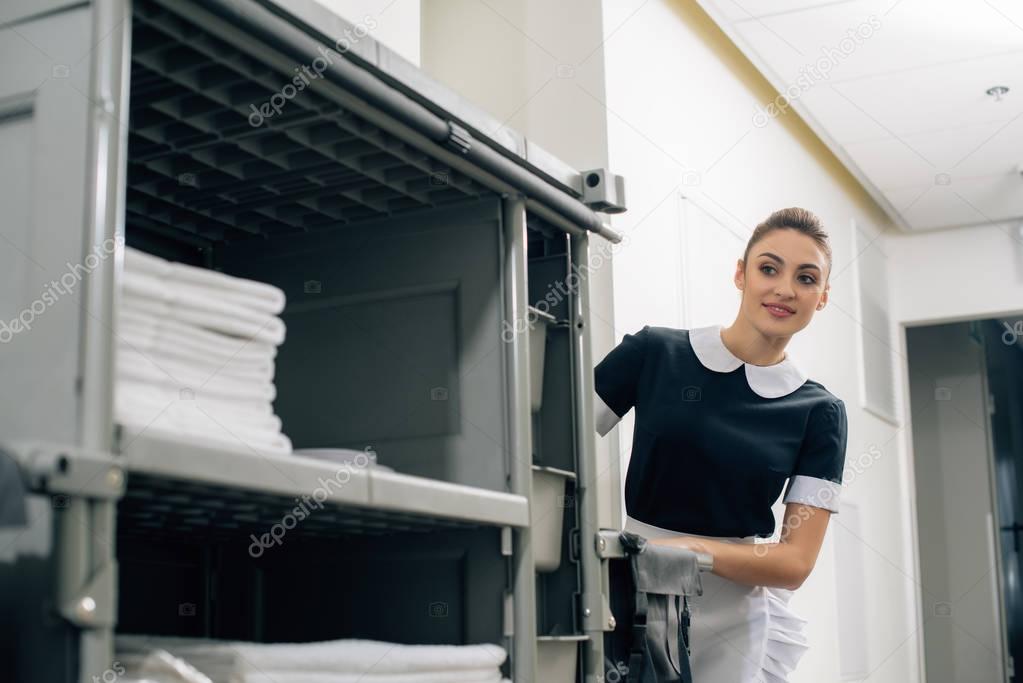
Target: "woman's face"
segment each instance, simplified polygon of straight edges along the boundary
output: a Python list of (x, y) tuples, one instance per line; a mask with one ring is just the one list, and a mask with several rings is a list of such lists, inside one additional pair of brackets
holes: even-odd
[(777, 229), (769, 232), (751, 247), (746, 265), (739, 258), (735, 279), (736, 286), (743, 290), (741, 312), (761, 332), (769, 336), (789, 336), (807, 326), (818, 308), (826, 304), (829, 286), (825, 284), (827, 266), (824, 254), (813, 239), (793, 229)]

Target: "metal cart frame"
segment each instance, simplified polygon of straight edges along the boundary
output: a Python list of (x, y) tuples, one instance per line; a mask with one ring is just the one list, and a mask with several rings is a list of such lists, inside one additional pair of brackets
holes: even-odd
[[(113, 411), (114, 357), (110, 321), (119, 304), (125, 238), (133, 10), (131, 0), (96, 0), (86, 6), (67, 0), (49, 0), (43, 3), (15, 3), (6, 20), (10, 27), (44, 26), (75, 12), (88, 15), (89, 34), (74, 36), (89, 49), (88, 99), (84, 167), (70, 168), (65, 179), (81, 179), (86, 221), (78, 254), (81, 260), (103, 245), (116, 245), (83, 282), (81, 313), (61, 320), (79, 357), (75, 391), (53, 399), (75, 416), (74, 437), (54, 441), (34, 427), (21, 429), (14, 409), (0, 442), (19, 462), (34, 493), (62, 497), (52, 517), (57, 582), (53, 589), (54, 610), (79, 634), (71, 679), (85, 683), (111, 666), (118, 595), (118, 570), (115, 548), (117, 508), (134, 470), (117, 453)], [(506, 322), (524, 319), (527, 313), (527, 227), (531, 218), (567, 235), (570, 264), (588, 263), (590, 232), (616, 243), (620, 239), (594, 207), (610, 212), (623, 210), (621, 181), (603, 171), (581, 174), (509, 130), (496, 140), (479, 133), (493, 120), (430, 80), (385, 47), (366, 37), (327, 76), (338, 102), (409, 146), (503, 197), (501, 265), (503, 273), (503, 315)], [(515, 683), (542, 681), (537, 658), (536, 582), (528, 510), (532, 495), (529, 351), (524, 335), (516, 335), (504, 348), (510, 476), (509, 493), (462, 490), (451, 493), (467, 511), (452, 515), (462, 521), (499, 527), (510, 568), (505, 620)], [(588, 289), (583, 283), (570, 296), (571, 376), (578, 533), (572, 551), (580, 566), (579, 633), (583, 638), (581, 681), (595, 683), (603, 677), (602, 634), (615, 626), (604, 588), (602, 543), (597, 522), (601, 499), (619, 492), (599, 489), (594, 453), (595, 435), (590, 397), (593, 391)], [(196, 13), (210, 12), (248, 34), (255, 45), (268, 44), (293, 57), (307, 56), (334, 31), (341, 35), (347, 24), (311, 0), (290, 3), (287, 11), (270, 0), (212, 0), (204, 6), (188, 4)], [(417, 507), (418, 489), (408, 489), (412, 500), (401, 513), (432, 522), (426, 500)], [(619, 204), (592, 196), (610, 178), (609, 193)], [(7, 399), (26, 391), (23, 375), (16, 377)], [(215, 464), (198, 478), (216, 482)], [(47, 104), (17, 108), (46, 113)], [(205, 462), (215, 463), (220, 455), (212, 451)], [(0, 101), (12, 93), (0, 87)], [(384, 511), (389, 505), (369, 501)]]

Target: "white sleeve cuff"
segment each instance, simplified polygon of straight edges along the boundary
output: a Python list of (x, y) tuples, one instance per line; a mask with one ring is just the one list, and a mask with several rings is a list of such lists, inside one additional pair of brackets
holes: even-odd
[(621, 419), (603, 400), (595, 391), (594, 393), (594, 413), (596, 430), (601, 436), (605, 436)]
[(838, 513), (842, 484), (823, 479), (801, 475), (796, 475), (790, 478), (789, 485), (783, 500), (784, 503), (793, 502), (826, 509), (833, 513)]

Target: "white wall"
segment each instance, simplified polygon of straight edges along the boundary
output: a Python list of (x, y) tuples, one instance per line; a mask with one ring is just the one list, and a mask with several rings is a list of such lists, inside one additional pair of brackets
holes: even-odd
[(892, 284), (894, 313), (897, 319), (907, 324), (949, 322), (965, 319), (1017, 314), (1023, 311), (1023, 233), (1019, 225), (1003, 223), (922, 233), (890, 235), (886, 240), (886, 249), (892, 266), (889, 280)]
[[(616, 256), (614, 286), (616, 338), (650, 324), (686, 327), (733, 321), (740, 296), (730, 280), (752, 228), (779, 207), (802, 206), (818, 213), (829, 230), (834, 253), (830, 304), (788, 348), (810, 375), (847, 402), (850, 427), (847, 463), (871, 452), (881, 455), (845, 486), (844, 498), (857, 503), (861, 514), (860, 554), (869, 591), (863, 596), (870, 681), (899, 683), (920, 680), (915, 598), (917, 579), (912, 551), (904, 449), (899, 428), (860, 408), (856, 336), (861, 332), (854, 305), (854, 260), (851, 220), (872, 237), (892, 229), (889, 221), (802, 121), (791, 114), (757, 128), (752, 115), (777, 94), (694, 2), (606, 0), (604, 8), (607, 107), (610, 165), (628, 178), (629, 212), (614, 220), (615, 228), (629, 235), (629, 245)], [(839, 681), (836, 597), (833, 533), (829, 533), (813, 574), (793, 598), (792, 607), (809, 618), (812, 647), (792, 677), (793, 682)], [(625, 446), (631, 442), (631, 420), (619, 429)], [(830, 524), (842, 525), (842, 515), (834, 515)], [(775, 506), (780, 520), (784, 505)]]

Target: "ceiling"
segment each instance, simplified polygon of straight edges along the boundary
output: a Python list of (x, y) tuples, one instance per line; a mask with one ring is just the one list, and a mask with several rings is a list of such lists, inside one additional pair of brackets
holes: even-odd
[[(842, 161), (901, 228), (916, 231), (975, 225), (1014, 223), (1023, 218), (1023, 1), (1003, 0), (697, 0), (708, 13)], [(985, 93), (997, 85), (1010, 89), (999, 97)]]

